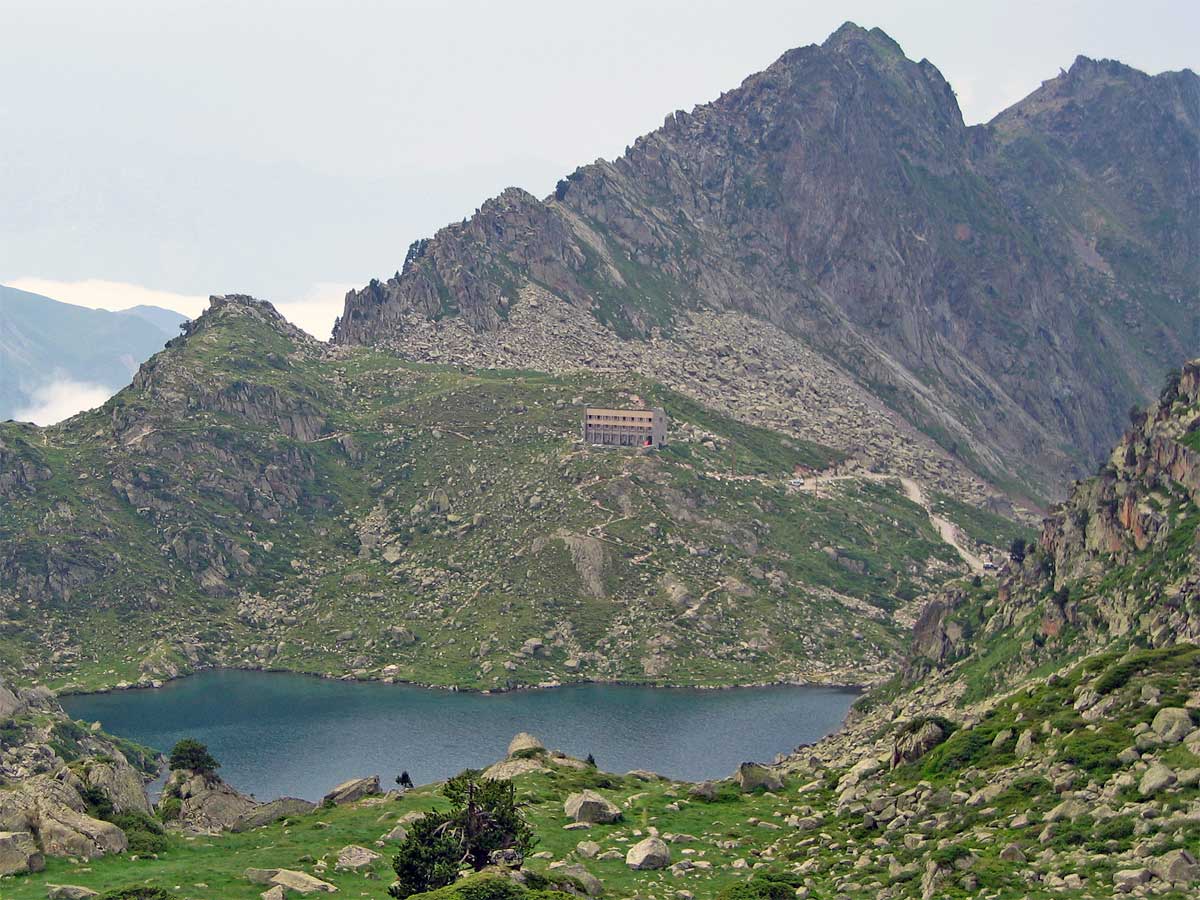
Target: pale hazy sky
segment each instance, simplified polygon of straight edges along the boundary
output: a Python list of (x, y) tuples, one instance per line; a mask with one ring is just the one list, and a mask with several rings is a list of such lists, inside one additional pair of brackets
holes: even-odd
[(410, 242), (470, 213), (486, 198), (513, 183), (541, 196), (578, 164), (619, 155), (635, 137), (660, 125), (666, 113), (710, 100), (793, 47), (821, 42), (844, 20), (885, 29), (913, 59), (930, 58), (955, 88), (968, 123), (983, 122), (1083, 55), (1119, 59), (1149, 72), (1200, 66), (1200, 3), (1195, 0), (960, 2), (626, 2), (268, 2), (264, 0), (0, 0), (0, 282), (79, 303), (113, 308), (151, 301), (195, 314), (209, 293), (247, 292), (276, 302), (300, 324), (325, 337), (346, 288), (398, 269)]

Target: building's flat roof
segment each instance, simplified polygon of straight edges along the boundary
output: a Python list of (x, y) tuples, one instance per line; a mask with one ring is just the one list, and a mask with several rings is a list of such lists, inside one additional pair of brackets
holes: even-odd
[(635, 414), (651, 416), (656, 412), (662, 411), (657, 409), (631, 408), (632, 409), (603, 408), (585, 407), (586, 414)]

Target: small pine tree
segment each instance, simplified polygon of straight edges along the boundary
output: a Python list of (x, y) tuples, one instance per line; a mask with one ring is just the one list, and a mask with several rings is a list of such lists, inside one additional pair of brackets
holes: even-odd
[(403, 770), (396, 778), (396, 783), (400, 788), (410, 789), (414, 787), (414, 784), (407, 770)]
[(169, 766), (171, 770), (189, 770), (206, 777), (212, 776), (221, 765), (209, 752), (205, 744), (191, 738), (186, 738), (179, 741), (172, 750), (169, 759)]
[(515, 787), (509, 782), (481, 778), (479, 771), (467, 770), (447, 782), (442, 791), (452, 804), (450, 810), (431, 812), (414, 822), (392, 861), (398, 880), (389, 890), (391, 897), (402, 898), (450, 884), (456, 880), (459, 868), (465, 864), (478, 871), (488, 865), (492, 852), (513, 849), (525, 856), (536, 843), (532, 828), (526, 821), (515, 798)]
[(1025, 539), (1019, 537), (1013, 539), (1010, 545), (1009, 555), (1011, 560), (1020, 565), (1024, 560), (1026, 556), (1027, 546)]
[(589, 753), (586, 758), (586, 763), (591, 767), (595, 768), (597, 764), (594, 757), (592, 753)]

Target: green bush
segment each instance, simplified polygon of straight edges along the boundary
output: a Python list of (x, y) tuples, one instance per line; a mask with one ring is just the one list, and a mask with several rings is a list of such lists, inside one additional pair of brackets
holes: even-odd
[(127, 812), (111, 817), (111, 821), (125, 832), (128, 842), (128, 851), (139, 856), (146, 856), (165, 852), (169, 844), (162, 825), (150, 816), (140, 812)]
[(143, 886), (135, 886), (109, 891), (100, 896), (99, 900), (179, 900), (178, 896), (170, 893), (160, 888)]
[(1117, 770), (1120, 764), (1116, 756), (1132, 743), (1132, 737), (1124, 728), (1111, 724), (1107, 724), (1096, 731), (1080, 730), (1068, 735), (1064, 740), (1059, 758), (1063, 761), (1078, 767), (1095, 777), (1106, 776)]
[(757, 873), (748, 881), (728, 886), (717, 895), (718, 900), (790, 900), (794, 897), (796, 889), (804, 883), (797, 876), (780, 873)]
[(178, 819), (181, 813), (182, 801), (177, 797), (165, 797), (160, 800), (157, 810), (158, 816), (162, 822), (170, 822)]
[(110, 799), (103, 789), (97, 786), (89, 785), (84, 787), (80, 794), (85, 804), (88, 815), (101, 820), (110, 821), (114, 811), (113, 805)]
[(477, 900), (575, 900), (575, 895), (556, 890), (544, 886), (551, 883), (547, 878), (537, 876), (529, 877), (534, 873), (525, 873), (530, 887), (525, 887), (503, 876), (488, 874), (470, 877), (461, 881), (426, 892), (412, 895), (413, 900)]

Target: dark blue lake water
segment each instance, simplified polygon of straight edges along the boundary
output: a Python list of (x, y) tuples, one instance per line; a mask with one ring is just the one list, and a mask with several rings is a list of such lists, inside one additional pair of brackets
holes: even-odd
[(509, 739), (519, 731), (532, 732), (549, 747), (582, 757), (592, 752), (602, 770), (622, 772), (639, 767), (685, 780), (725, 777), (744, 760), (768, 761), (777, 754), (836, 730), (858, 692), (848, 688), (786, 686), (709, 691), (609, 685), (588, 685), (490, 695), (452, 692), (401, 685), (332, 681), (297, 675), (238, 671), (210, 671), (166, 684), (162, 689), (64, 697), (63, 705), (74, 718), (102, 722), (107, 731), (166, 751), (183, 736), (203, 740), (222, 764), (221, 775), (239, 789), (265, 799), (284, 794), (318, 800), (331, 786), (353, 776), (379, 774), (385, 786), (403, 769), (419, 784), (441, 779), (469, 767), (483, 767), (504, 756)]

